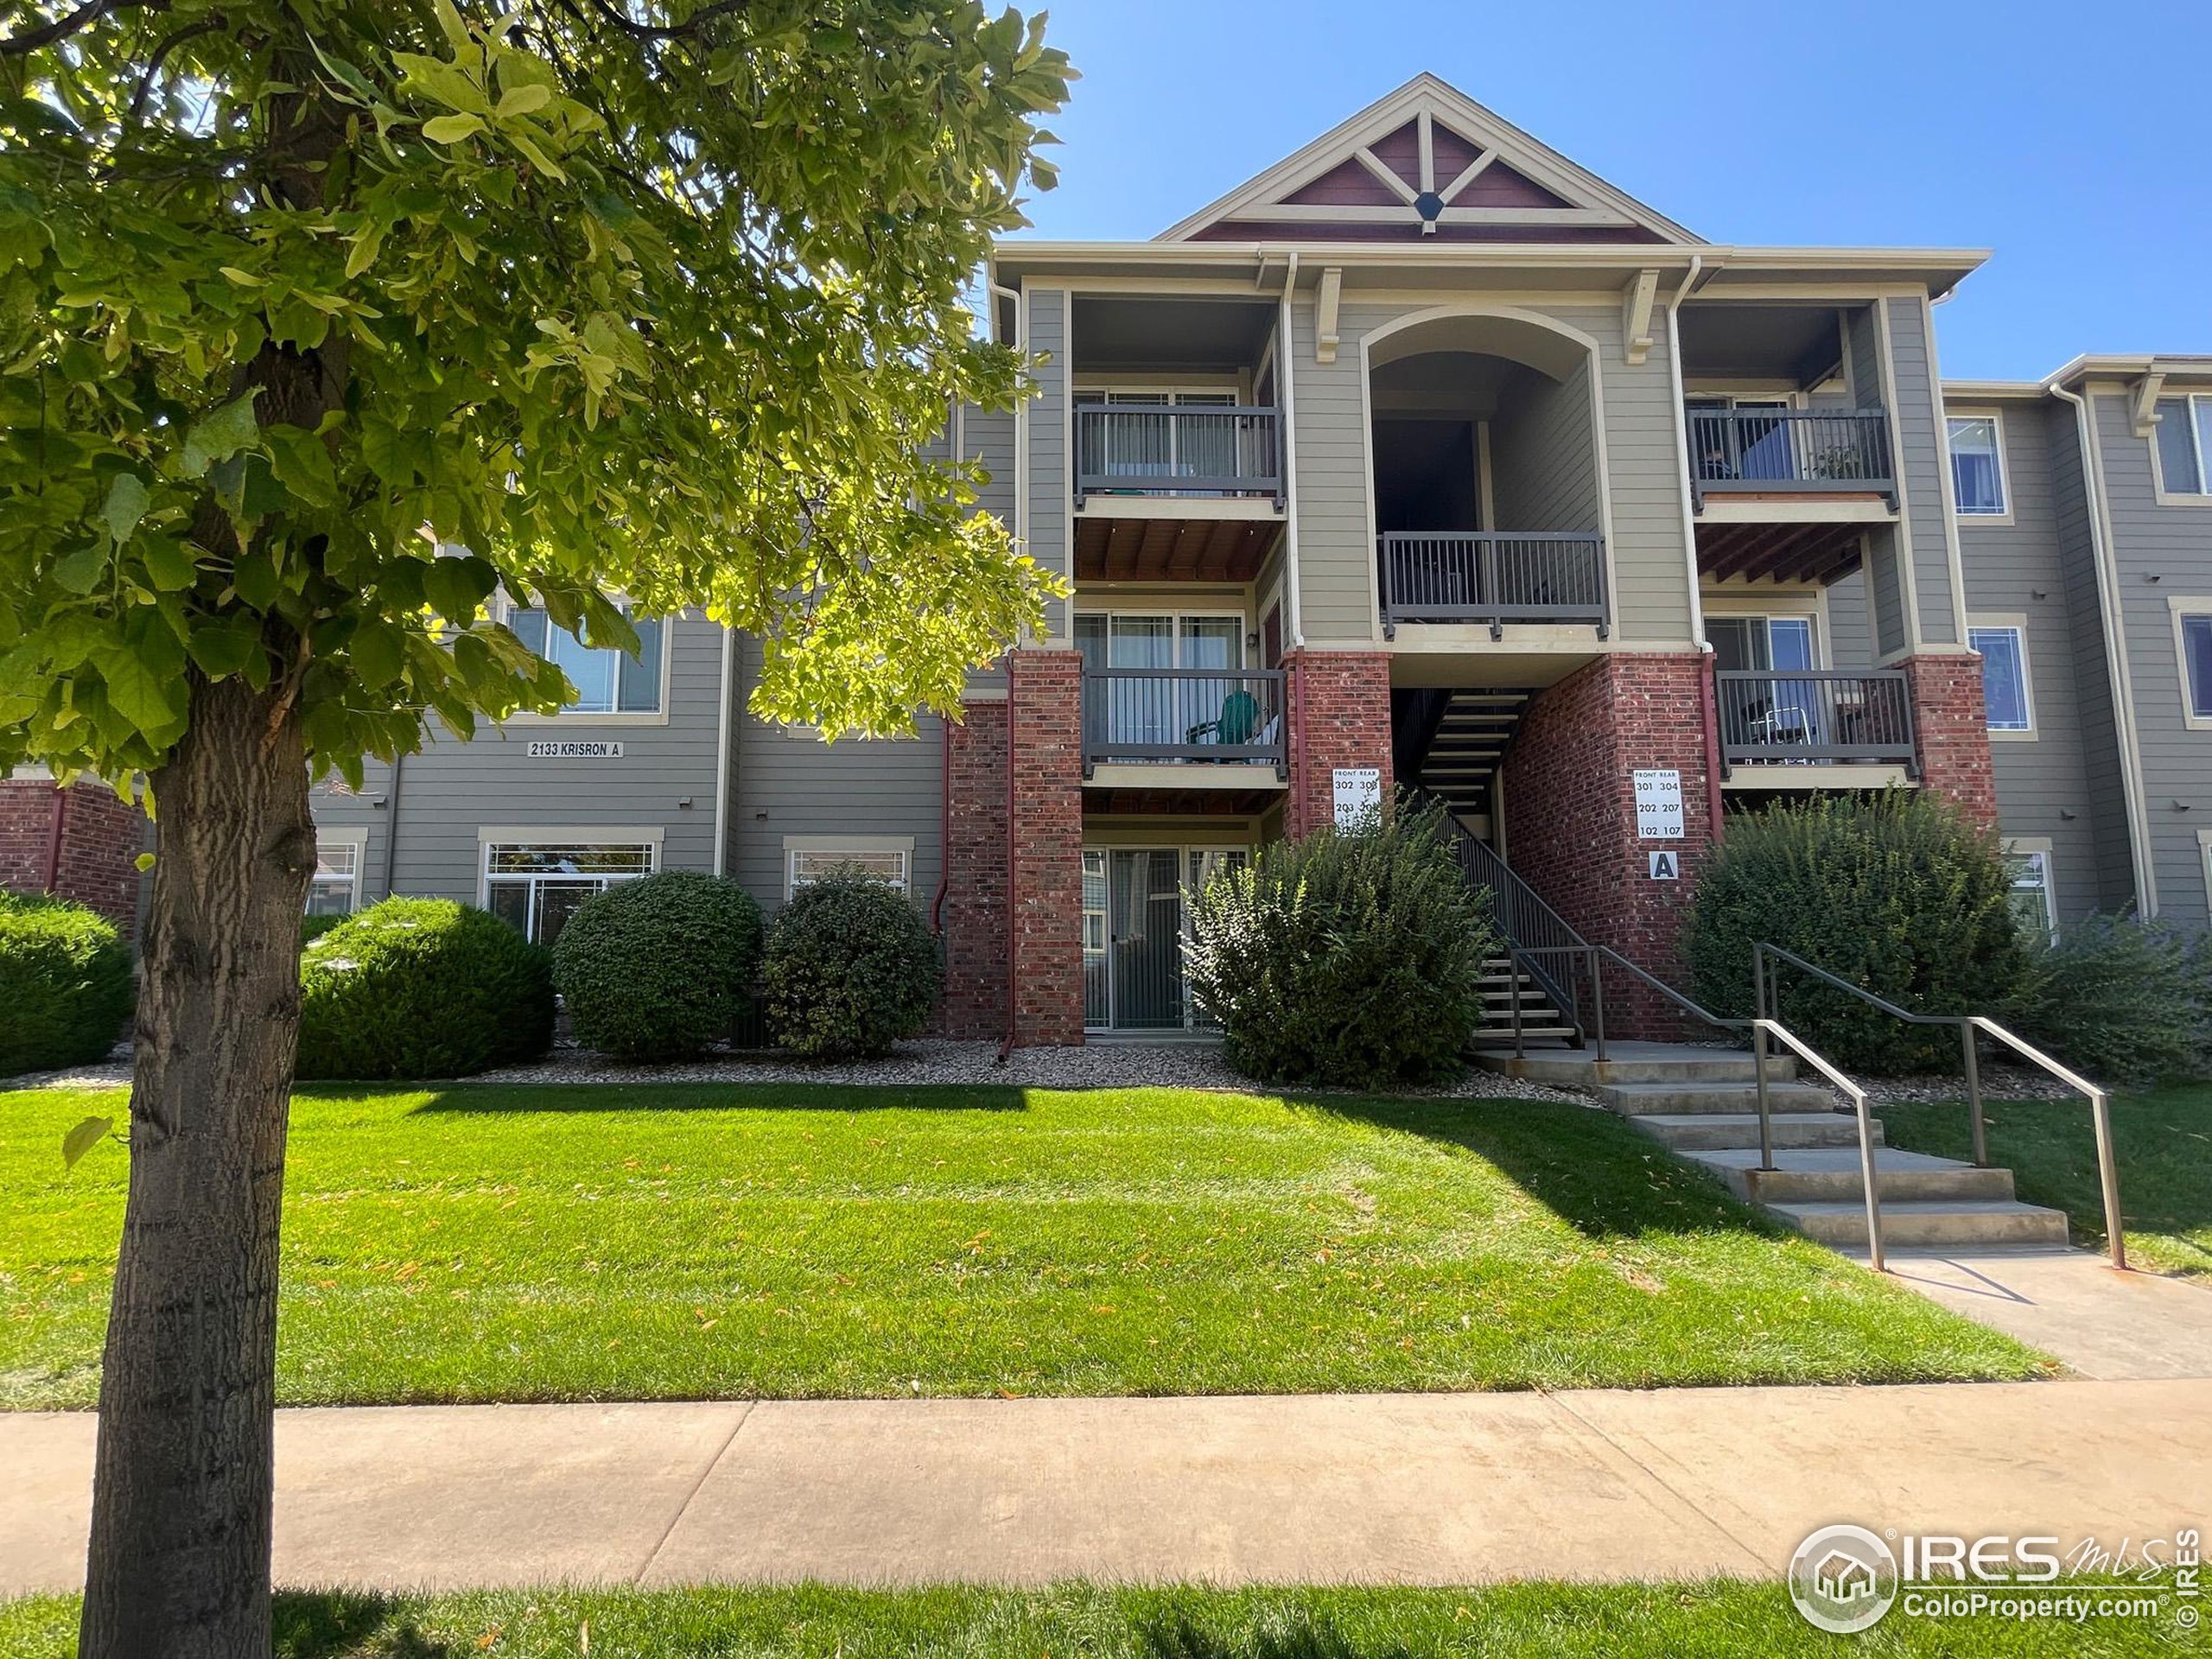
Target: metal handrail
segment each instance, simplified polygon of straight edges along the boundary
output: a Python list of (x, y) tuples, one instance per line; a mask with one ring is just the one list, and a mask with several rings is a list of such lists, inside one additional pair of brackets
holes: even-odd
[[(1097, 762), (1123, 760), (1272, 763), (1280, 777), (1287, 766), (1288, 749), (1283, 728), (1287, 672), (1282, 670), (1086, 668), (1083, 678), (1083, 766), (1087, 779)], [(1242, 695), (1248, 705), (1243, 715), (1249, 725), (1234, 742), (1224, 740), (1226, 699)]]
[(1745, 763), (1868, 763), (1915, 766), (1916, 748), (1910, 691), (1904, 673), (1897, 670), (1856, 671), (1770, 669), (1716, 671), (1714, 680), (1723, 778), (1730, 777), (1734, 765)]
[(1493, 640), (1500, 639), (1507, 622), (1592, 626), (1599, 639), (1608, 638), (1611, 623), (1603, 534), (1595, 532), (1492, 531), (1387, 531), (1376, 542), (1379, 612), (1386, 639), (1394, 639), (1400, 622), (1488, 624)]
[(1280, 410), (1272, 405), (1078, 404), (1074, 410), (1077, 455), (1074, 503), (1082, 511), (1090, 493), (1173, 496), (1272, 497), (1279, 512), (1285, 504), (1285, 483), (1280, 439)]
[(2125, 1238), (2109, 1119), (2109, 1092), (2063, 1066), (1986, 1017), (1921, 1014), (1908, 1010), (1777, 945), (1761, 942), (1753, 947), (1755, 1007), (1760, 1019), (1767, 1016), (1770, 987), (1778, 1013), (1778, 984), (1769, 959), (1784, 962), (1898, 1020), (1918, 1026), (1955, 1026), (1960, 1031), (1970, 1116), (1970, 1142), (1974, 1166), (1989, 1166), (1975, 1035), (1979, 1031), (2001, 1042), (2089, 1098), (2097, 1149), (2109, 1256), (2114, 1268), (2126, 1269)]
[[(1433, 791), (1416, 788), (1408, 797), (1415, 806), (1439, 809), (1452, 836), (1463, 872), (1471, 885), (1486, 896), (1491, 915), (1508, 950), (1509, 968), (1517, 972), (1512, 952), (1529, 934), (1548, 935), (1549, 946), (1587, 944), (1497, 852), (1467, 830)], [(1532, 964), (1530, 973), (1539, 989), (1549, 998), (1573, 1030), (1572, 1046), (1580, 1047), (1586, 1030), (1572, 996), (1539, 964)], [(1521, 1052), (1518, 985), (1516, 977), (1510, 1002), (1517, 1055)], [(1541, 936), (1529, 943), (1541, 946), (1548, 942)]]
[(1734, 491), (1879, 493), (1895, 507), (1896, 482), (1885, 412), (1879, 409), (1691, 409), (1685, 411), (1694, 505), (1702, 512), (1707, 494)]
[(1851, 1098), (1857, 1122), (1867, 1224), (1870, 1264), (1876, 1272), (1885, 1271), (1872, 1117), (1866, 1092), (1777, 1020), (1762, 1014), (1751, 1022), (1754, 1061), (1761, 1139), (1761, 1171), (1774, 1170), (1764, 1039), (1770, 1034), (1782, 1041)]

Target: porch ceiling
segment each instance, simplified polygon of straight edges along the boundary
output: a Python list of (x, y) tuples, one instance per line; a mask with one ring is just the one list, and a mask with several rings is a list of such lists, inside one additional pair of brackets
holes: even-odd
[(1137, 817), (1206, 820), (1257, 817), (1281, 804), (1285, 797), (1281, 788), (1191, 790), (1084, 787), (1081, 795), (1085, 817)]
[(1833, 582), (1859, 567), (1864, 525), (1847, 523), (1776, 524), (1700, 524), (1696, 533), (1700, 575), (1715, 582), (1739, 577), (1751, 581)]
[(1249, 519), (1078, 516), (1074, 523), (1075, 569), (1077, 582), (1168, 580), (1241, 583), (1255, 581), (1281, 527), (1281, 518)]

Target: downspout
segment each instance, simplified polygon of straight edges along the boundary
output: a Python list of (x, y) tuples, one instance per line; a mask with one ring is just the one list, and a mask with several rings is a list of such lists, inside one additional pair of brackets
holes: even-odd
[(931, 905), (931, 931), (942, 939), (944, 907), (948, 894), (950, 878), (950, 830), (951, 814), (950, 768), (951, 752), (950, 718), (940, 716), (941, 749), (940, 760), (941, 793), (939, 860), (940, 874)]
[(2092, 412), (2085, 398), (2054, 381), (2046, 383), (2052, 394), (2074, 406), (2094, 568), (2099, 595), (2115, 729), (2123, 771), (2123, 803), (2126, 810), (2137, 906), (2145, 918), (2157, 915), (2158, 903), (2145, 811), (2141, 765), (2133, 721), (2132, 688), (2126, 671), (2124, 624), (2120, 613), (2114, 554), (2105, 534), (2105, 509), (2100, 470), (2101, 455), (2091, 424)]
[(1008, 650), (1006, 659), (1007, 693), (1005, 721), (1006, 734), (1006, 887), (1007, 904), (1005, 1029), (998, 1056), (999, 1063), (1005, 1064), (1015, 1045), (1017, 1003), (1015, 981), (1017, 940), (1015, 799), (1015, 661), (1019, 651)]
[(725, 876), (727, 869), (727, 822), (728, 801), (728, 772), (732, 737), (732, 698), (734, 688), (734, 628), (725, 626), (720, 673), (720, 706), (713, 822), (715, 842), (711, 870), (717, 879)]
[(386, 849), (384, 887), (385, 898), (394, 897), (397, 854), (404, 753), (396, 753), (391, 766), (387, 803)]
[(69, 789), (57, 780), (50, 825), (49, 842), (41, 890), (49, 896), (56, 893), (67, 816)]
[(1285, 491), (1284, 618), (1291, 649), (1304, 647), (1298, 535), (1298, 471), (1296, 462), (1294, 373), (1294, 342), (1293, 305), (1299, 266), (1299, 251), (1294, 247), (1287, 251), (1285, 284), (1279, 305), (1278, 329), (1281, 344), (1277, 365)]
[(1716, 658), (1706, 635), (1697, 553), (1695, 512), (1691, 499), (1691, 464), (1687, 436), (1686, 390), (1680, 346), (1680, 307), (1703, 274), (1702, 253), (1693, 253), (1688, 270), (1669, 305), (1668, 318), (1669, 375), (1675, 410), (1673, 420), (1678, 457), (1691, 635), (1700, 654), (1700, 690), (1703, 730), (1709, 836), (1717, 842), (1722, 831), (1721, 752), (1717, 708)]

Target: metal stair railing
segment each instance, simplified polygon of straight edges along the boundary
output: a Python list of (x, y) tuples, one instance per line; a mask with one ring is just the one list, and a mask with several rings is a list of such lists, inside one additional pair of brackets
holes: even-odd
[[(1976, 1034), (1999, 1041), (2087, 1097), (2091, 1109), (2110, 1259), (2115, 1269), (2126, 1268), (2124, 1232), (2110, 1125), (2108, 1092), (2047, 1056), (1986, 1016), (1919, 1014), (1907, 1010), (1781, 947), (1762, 942), (1753, 947), (1755, 1004), (1759, 1020), (1766, 1020), (1770, 1006), (1779, 1013), (1779, 966), (1784, 963), (1904, 1022), (1922, 1026), (1952, 1026), (1959, 1029), (1968, 1101), (1973, 1164), (1978, 1167), (1988, 1167)], [(1762, 1100), (1762, 1134), (1765, 1134)]]
[(1762, 1013), (1751, 1023), (1761, 1145), (1761, 1171), (1774, 1171), (1766, 1058), (1766, 1038), (1773, 1036), (1815, 1068), (1850, 1097), (1857, 1124), (1867, 1226), (1870, 1265), (1877, 1272), (1885, 1271), (1872, 1124), (1867, 1093), (1781, 1023)]

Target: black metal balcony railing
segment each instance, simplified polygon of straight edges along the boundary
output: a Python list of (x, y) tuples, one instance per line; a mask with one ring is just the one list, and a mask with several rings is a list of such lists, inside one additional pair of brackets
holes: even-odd
[(1907, 677), (1900, 670), (1853, 672), (1779, 669), (1776, 671), (1719, 671), (1715, 676), (1723, 770), (1736, 765), (1892, 764), (1911, 768), (1916, 754)]
[(1086, 777), (1098, 762), (1272, 763), (1281, 776), (1287, 769), (1284, 671), (1109, 669), (1086, 671), (1083, 692), (1084, 766)]
[(1881, 410), (1691, 409), (1688, 410), (1689, 461), (1694, 496), (1700, 509), (1707, 494), (1731, 492), (1875, 492), (1894, 499), (1895, 486), (1886, 417)]
[(1087, 404), (1075, 408), (1076, 505), (1080, 509), (1090, 493), (1173, 496), (1272, 498), (1279, 509), (1284, 501), (1279, 416), (1275, 408), (1217, 405)]
[(1389, 533), (1379, 538), (1380, 610), (1387, 638), (1402, 623), (1487, 623), (1497, 639), (1507, 622), (1593, 625), (1601, 639), (1609, 631), (1610, 617), (1602, 537), (1594, 533), (1454, 531)]

